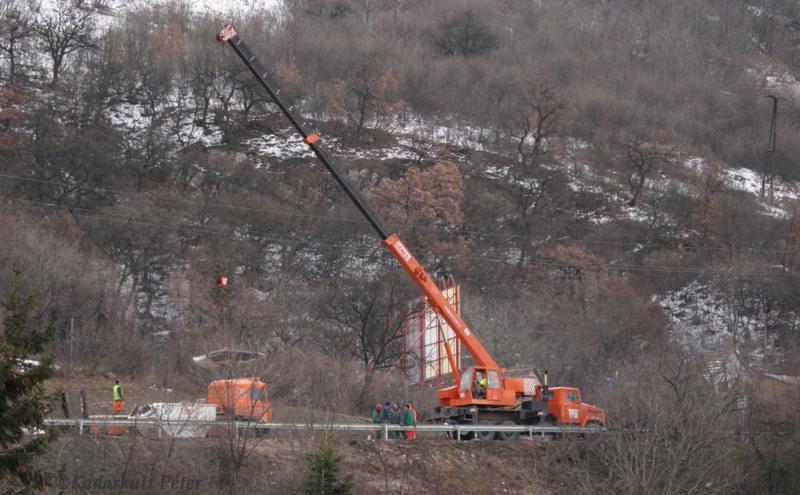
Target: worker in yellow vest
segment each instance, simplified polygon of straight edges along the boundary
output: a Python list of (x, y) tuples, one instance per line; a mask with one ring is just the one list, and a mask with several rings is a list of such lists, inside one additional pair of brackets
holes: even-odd
[(114, 413), (121, 413), (123, 409), (123, 404), (124, 396), (122, 388), (119, 384), (119, 380), (116, 380), (114, 385), (112, 389), (113, 390), (114, 406)]

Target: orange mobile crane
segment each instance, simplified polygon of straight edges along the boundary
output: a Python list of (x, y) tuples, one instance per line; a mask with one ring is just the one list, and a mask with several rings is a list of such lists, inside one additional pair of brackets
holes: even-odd
[(552, 424), (576, 424), (582, 426), (605, 425), (605, 412), (600, 408), (582, 402), (579, 389), (572, 387), (548, 387), (546, 375), (544, 385), (540, 385), (534, 378), (508, 377), (505, 369), (500, 368), (472, 331), (443, 295), (437, 285), (396, 233), (390, 232), (361, 195), (349, 182), (343, 172), (325, 150), (317, 133), (307, 130), (307, 126), (299, 120), (282, 96), (281, 91), (235, 30), (229, 23), (217, 35), (217, 41), (230, 45), (282, 111), (316, 156), (342, 188), (380, 237), (382, 244), (387, 247), (421, 290), (436, 313), (444, 319), (473, 358), (475, 364), (458, 375), (451, 349), (446, 345), (446, 351), (453, 373), (455, 385), (438, 390), (439, 405), (431, 419), (453, 423), (512, 424), (536, 424), (548, 422)]

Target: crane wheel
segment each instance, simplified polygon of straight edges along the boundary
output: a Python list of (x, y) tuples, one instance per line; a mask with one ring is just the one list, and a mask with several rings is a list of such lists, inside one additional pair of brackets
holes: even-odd
[(472, 440), (476, 438), (476, 433), (474, 432), (466, 432), (461, 434), (461, 440), (464, 441), (468, 441)]
[[(520, 433), (515, 431), (513, 432), (504, 431), (498, 433), (499, 439), (506, 441), (517, 441), (520, 437)], [(501, 426), (519, 426), (512, 421), (504, 421)]]
[[(476, 431), (475, 434), (478, 439), (482, 441), (487, 441), (494, 440), (496, 436), (496, 432), (492, 431)], [(493, 425), (496, 423), (490, 422), (485, 422), (481, 421), (483, 422), (479, 422), (479, 425)]]

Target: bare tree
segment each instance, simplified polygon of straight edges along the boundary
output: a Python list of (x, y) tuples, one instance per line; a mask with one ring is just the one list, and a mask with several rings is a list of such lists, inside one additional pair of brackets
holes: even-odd
[(41, 14), (35, 24), (34, 29), (41, 39), (44, 47), (51, 59), (52, 75), (51, 84), (56, 85), (66, 57), (75, 51), (92, 48), (96, 46), (92, 36), (95, 26), (94, 11), (73, 5), (70, 0), (58, 0), (51, 11)]
[(16, 76), (18, 51), (24, 41), (34, 35), (34, 13), (38, 8), (33, 0), (10, 0), (0, 4), (0, 50), (7, 55), (9, 62), (9, 69), (8, 80), (13, 82)]
[(473, 56), (485, 53), (499, 47), (498, 39), (492, 31), (490, 27), (481, 17), (480, 13), (473, 9), (467, 9), (449, 17), (438, 23), (437, 29), (430, 34), (432, 41), (440, 53), (449, 56), (459, 55), (466, 56)]
[(121, 148), (127, 167), (134, 175), (138, 192), (142, 191), (146, 179), (158, 180), (167, 176), (168, 172), (165, 168), (165, 163), (173, 151), (173, 146), (160, 119), (153, 119), (147, 127), (139, 132), (130, 132), (123, 135)]
[(504, 111), (503, 126), (516, 143), (518, 154), (521, 161), (543, 153), (542, 145), (545, 139), (554, 134), (559, 116), (564, 106), (553, 89), (545, 85), (528, 84), (516, 91), (512, 95), (507, 101), (507, 107)]
[(346, 79), (340, 79), (335, 81), (333, 96), (329, 102), (328, 107), (336, 114), (344, 115), (355, 128), (355, 133), (359, 134), (366, 125), (373, 121), (377, 126), (391, 117), (402, 107), (402, 103), (397, 96), (398, 83), (397, 79), (392, 71), (383, 66), (379, 56), (373, 55), (366, 55), (353, 61), (348, 72)]
[(628, 141), (626, 154), (628, 159), (629, 172), (628, 177), (628, 183), (630, 187), (631, 198), (628, 203), (630, 207), (635, 205), (649, 176), (658, 170), (660, 166), (666, 165), (674, 154), (671, 147), (664, 144), (646, 141), (640, 136), (634, 136)]
[(371, 282), (357, 282), (344, 287), (338, 287), (329, 300), (323, 311), (324, 316), (334, 324), (327, 336), (336, 348), (359, 359), (364, 368), (364, 382), (358, 399), (360, 407), (366, 407), (369, 393), (377, 371), (399, 366), (402, 350), (402, 327), (419, 309), (408, 302), (413, 300), (407, 289), (407, 284), (403, 283), (397, 275)]

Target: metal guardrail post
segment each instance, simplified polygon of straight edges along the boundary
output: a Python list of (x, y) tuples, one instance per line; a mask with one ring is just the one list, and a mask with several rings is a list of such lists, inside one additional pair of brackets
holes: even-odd
[(460, 425), (456, 425), (456, 431), (457, 441), (461, 442), (461, 429)]
[(235, 434), (234, 438), (238, 439), (239, 437), (239, 426), (238, 421), (234, 421), (235, 430)]
[(83, 421), (82, 418), (79, 422), (79, 435), (83, 435)]
[(388, 425), (387, 423), (383, 423), (382, 426), (383, 434), (383, 438), (384, 440), (388, 440), (389, 439), (388, 432)]
[(528, 428), (529, 437), (532, 441), (533, 437), (533, 427), (529, 425)]

